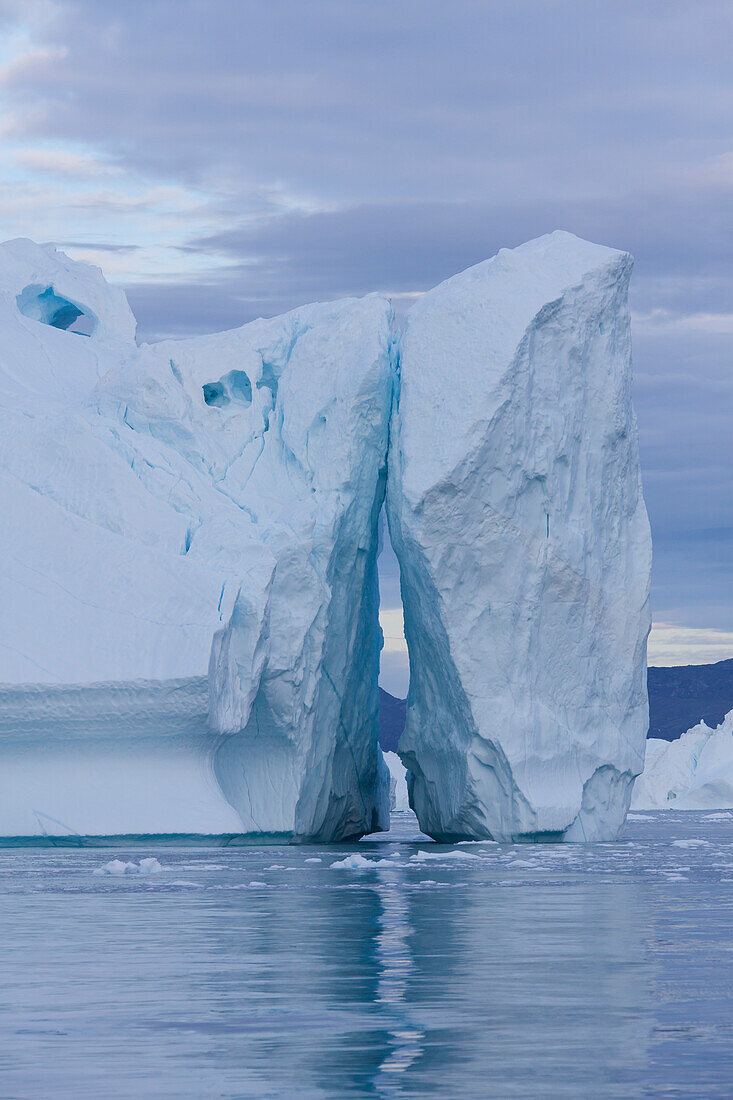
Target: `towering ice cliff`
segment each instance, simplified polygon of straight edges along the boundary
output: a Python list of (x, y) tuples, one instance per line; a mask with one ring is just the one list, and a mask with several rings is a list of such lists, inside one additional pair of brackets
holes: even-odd
[(392, 540), (400, 562), (411, 679), (406, 728), (398, 750), (411, 775), (411, 797), (422, 829), (440, 840), (464, 837), (612, 839), (626, 817), (634, 776), (642, 770), (647, 726), (646, 641), (649, 628), (650, 533), (641, 490), (635, 421), (632, 405), (627, 287), (632, 265), (630, 256), (557, 232), (481, 263), (424, 295), (409, 312), (401, 345), (399, 395), (393, 418), (387, 503)]
[[(311, 306), (214, 336), (136, 347), (133, 319), (122, 293), (107, 286), (98, 271), (23, 240), (0, 248), (0, 505), (3, 510), (0, 587), (3, 621), (0, 682), (57, 685), (109, 684), (110, 708), (135, 713), (120, 682), (173, 680), (210, 673), (209, 729), (203, 730), (198, 701), (193, 771), (200, 775), (201, 806), (209, 806), (212, 783), (225, 810), (212, 815), (212, 828), (321, 839), (355, 836), (386, 824), (388, 785), (377, 743), (379, 629), (376, 580), (377, 518), (383, 497), (392, 376), (389, 354), (389, 303), (378, 297)], [(135, 749), (115, 746), (114, 723), (106, 723), (106, 750), (88, 781), (129, 805), (128, 834), (154, 819), (160, 832), (202, 831), (202, 813), (137, 813), (135, 799), (115, 787), (115, 758)], [(36, 831), (31, 807), (54, 819), (54, 791), (46, 784), (41, 807), (30, 788), (14, 831)], [(97, 722), (90, 733), (77, 692), (72, 707), (74, 736), (100, 738)], [(86, 813), (78, 829), (65, 808), (67, 831), (103, 832)], [(175, 782), (168, 744), (159, 783)], [(146, 768), (157, 758), (146, 723)], [(167, 714), (169, 693), (153, 692), (150, 698)], [(31, 694), (53, 737), (51, 713)]]

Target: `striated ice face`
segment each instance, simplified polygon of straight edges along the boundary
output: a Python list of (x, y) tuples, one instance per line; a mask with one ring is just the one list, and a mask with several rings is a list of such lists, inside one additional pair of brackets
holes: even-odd
[(631, 363), (627, 293), (631, 258), (557, 232), (480, 264), (425, 294), (408, 314), (400, 349), (400, 390), (393, 417), (387, 504), (392, 541), (400, 563), (411, 680), (406, 726), (399, 752), (411, 775), (411, 800), (424, 831), (441, 840), (464, 837), (609, 839), (617, 834), (627, 811), (634, 776), (641, 770), (647, 725), (646, 640), (649, 628), (650, 533), (641, 489), (635, 420), (631, 402)]

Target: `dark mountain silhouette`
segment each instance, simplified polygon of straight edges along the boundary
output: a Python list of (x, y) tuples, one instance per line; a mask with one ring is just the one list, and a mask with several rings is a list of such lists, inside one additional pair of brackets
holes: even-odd
[(406, 700), (397, 698), (380, 688), (379, 693), (380, 708), (379, 713), (379, 744), (383, 751), (396, 751), (398, 741), (405, 724), (406, 710)]
[[(733, 706), (733, 658), (712, 664), (668, 667), (649, 667), (648, 672), (648, 683), (650, 714), (650, 726), (647, 736), (672, 741), (703, 719), (711, 727), (718, 725)], [(399, 699), (380, 689), (380, 746), (385, 751), (395, 751), (405, 722), (406, 700)]]
[(648, 684), (650, 711), (650, 727), (648, 736), (672, 741), (703, 719), (711, 727), (718, 725), (733, 706), (733, 658), (712, 664), (669, 667), (649, 667), (648, 672)]

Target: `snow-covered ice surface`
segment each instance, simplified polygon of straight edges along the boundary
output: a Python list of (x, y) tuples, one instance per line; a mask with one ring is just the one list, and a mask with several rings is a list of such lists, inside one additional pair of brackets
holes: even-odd
[(656, 739), (647, 739), (645, 771), (636, 780), (632, 800), (632, 809), (654, 809), (659, 808), (687, 810), (733, 808), (733, 709), (716, 728), (712, 729), (703, 721), (672, 742)]
[[(312, 306), (224, 333), (136, 347), (134, 319), (122, 292), (107, 285), (98, 269), (72, 261), (54, 249), (19, 240), (0, 245), (0, 604), (2, 611), (0, 678), (6, 702), (22, 712), (22, 699), (34, 698), (30, 722), (45, 713), (47, 761), (31, 758), (25, 793), (14, 783), (13, 805), (26, 798), (14, 819), (6, 802), (1, 832), (18, 836), (31, 818), (32, 835), (105, 832), (144, 833), (151, 817), (174, 832), (265, 834), (329, 839), (361, 835), (386, 822), (389, 779), (377, 746), (379, 634), (376, 579), (377, 519), (384, 495), (388, 427), (393, 387), (389, 303), (378, 295)], [(117, 747), (109, 720), (106, 741), (84, 713), (107, 688), (113, 714), (133, 711), (136, 688), (204, 677), (210, 672), (209, 739), (198, 729), (176, 741), (179, 719), (153, 713), (141, 730), (136, 784), (133, 736)], [(50, 759), (66, 755), (65, 732), (75, 737), (63, 770), (83, 765), (57, 813)], [(71, 694), (43, 693), (39, 685), (65, 686)], [(81, 741), (92, 745), (87, 763)]]
[(411, 775), (411, 799), (423, 829), (437, 839), (545, 837), (572, 840), (611, 840), (624, 822), (634, 777), (642, 770), (648, 718), (646, 674), (651, 542), (641, 485), (636, 425), (631, 398), (631, 350), (627, 294), (632, 258), (559, 231), (498, 255), (456, 276), (423, 295), (409, 311), (401, 344), (398, 404), (393, 414), (387, 504), (392, 540), (400, 565), (411, 678), (406, 724), (398, 750)]
[[(473, 843), (439, 847), (419, 833), (413, 814), (396, 814), (392, 832), (351, 844), (283, 849), (265, 845), (233, 849), (154, 848), (1, 850), (0, 868), (0, 1095), (18, 1100), (152, 1097), (172, 1100), (377, 1097), (575, 1100), (642, 1097), (728, 1098), (733, 1070), (733, 988), (730, 947), (733, 935), (733, 820), (703, 813), (634, 813), (618, 842), (593, 846)], [(158, 858), (162, 870), (152, 873), (94, 874), (113, 859), (136, 864)], [(437, 858), (412, 860), (421, 850)]]

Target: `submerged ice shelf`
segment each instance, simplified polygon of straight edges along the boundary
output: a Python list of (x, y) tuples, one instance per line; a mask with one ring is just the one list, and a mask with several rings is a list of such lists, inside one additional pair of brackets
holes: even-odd
[(646, 711), (644, 676), (650, 539), (641, 495), (630, 387), (626, 255), (557, 233), (480, 265), (425, 295), (410, 312), (403, 337), (393, 331), (390, 303), (379, 295), (311, 306), (211, 336), (137, 346), (134, 320), (122, 292), (109, 287), (98, 270), (25, 240), (0, 246), (0, 327), (9, 350), (0, 361), (0, 496), (6, 522), (0, 536), (0, 597), (4, 610), (0, 742), (6, 786), (0, 809), (0, 836), (214, 833), (330, 842), (388, 827), (390, 775), (378, 749), (378, 517), (385, 498), (402, 573), (413, 680), (402, 752), (422, 829), (437, 838), (459, 836), (607, 838), (619, 829), (642, 758)]
[[(376, 571), (377, 519), (384, 498), (386, 452), (393, 383), (389, 302), (378, 296), (319, 305), (208, 337), (136, 346), (135, 323), (122, 292), (107, 286), (100, 272), (26, 240), (0, 248), (0, 328), (6, 338), (0, 404), (0, 494), (4, 516), (0, 548), (0, 597), (4, 611), (0, 682), (78, 685), (162, 681), (210, 674), (206, 738), (176, 761), (188, 777), (179, 791), (171, 760), (151, 763), (156, 751), (148, 729), (112, 754), (118, 766), (139, 777), (140, 798), (121, 797), (119, 812), (103, 815), (124, 833), (148, 831), (151, 821), (173, 821), (178, 831), (259, 833), (325, 840), (359, 835), (388, 825), (388, 775), (377, 746), (379, 633)], [(91, 833), (108, 832), (109, 825), (96, 822), (91, 790), (77, 814)], [(74, 309), (95, 320), (90, 337), (67, 329), (66, 321)], [(32, 773), (40, 784), (42, 764), (29, 754), (20, 766), (18, 798)], [(49, 714), (48, 750), (66, 756), (63, 735)], [(17, 835), (21, 823), (5, 819), (4, 833)], [(200, 800), (201, 812), (188, 809), (186, 799)], [(159, 782), (146, 786), (153, 767)]]
[(216, 740), (208, 727), (208, 681), (203, 677), (166, 681), (144, 681), (87, 685), (17, 685), (0, 687), (0, 835), (20, 841), (39, 836), (70, 844), (132, 834), (142, 836), (185, 835), (229, 839), (242, 832), (242, 821), (222, 793), (211, 768)]

